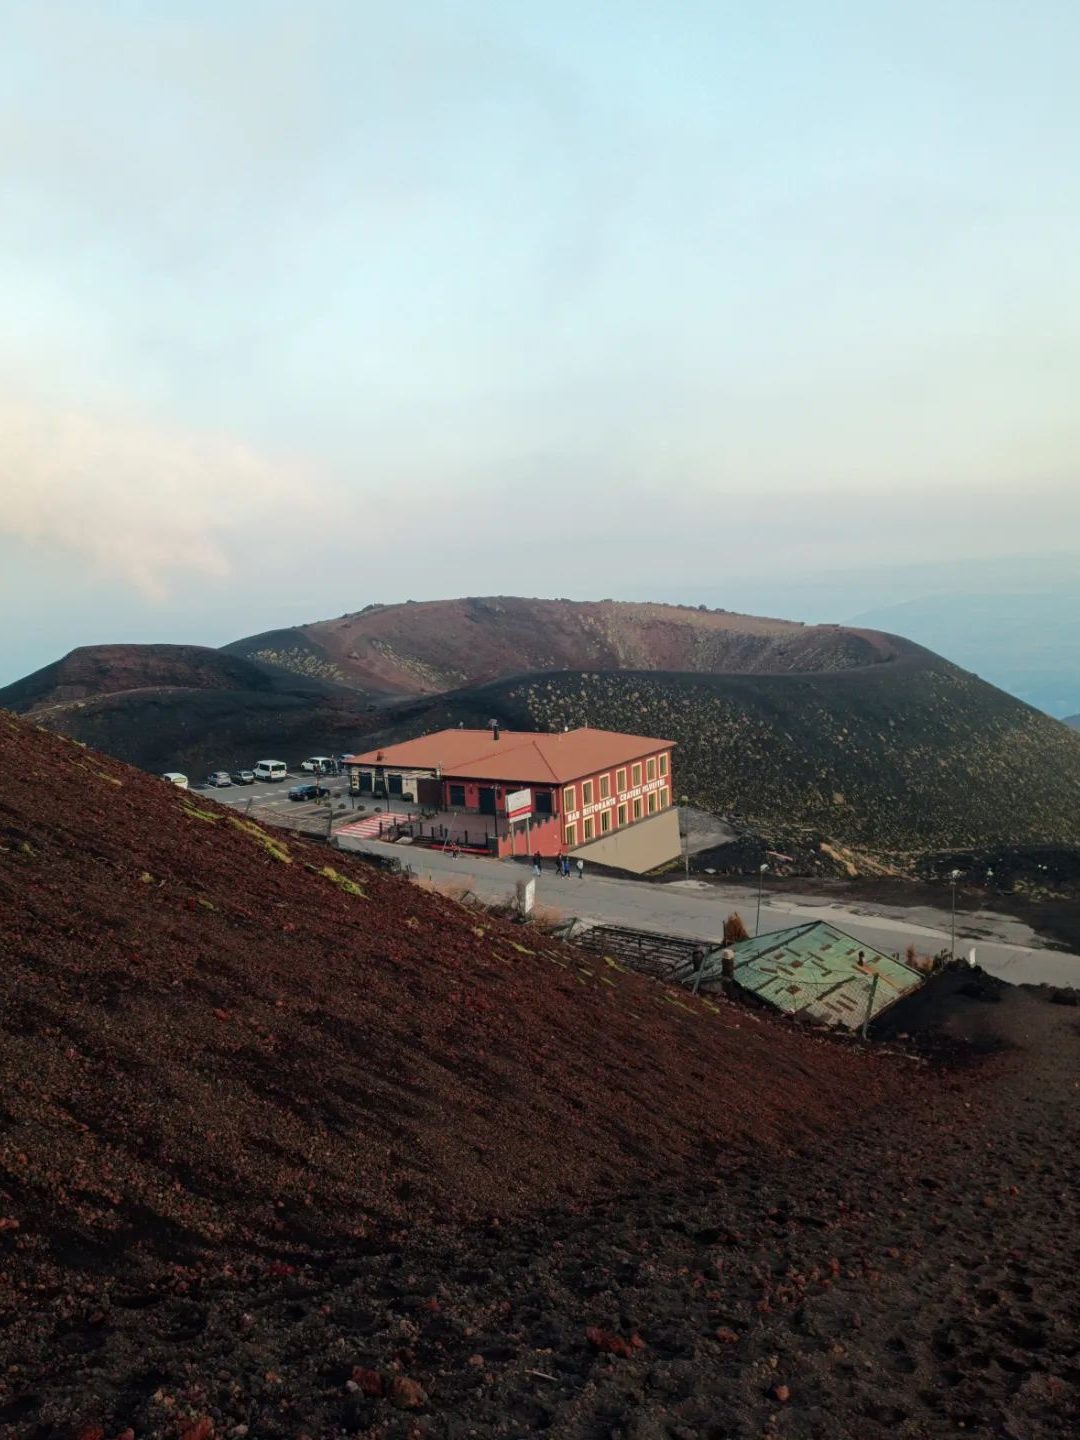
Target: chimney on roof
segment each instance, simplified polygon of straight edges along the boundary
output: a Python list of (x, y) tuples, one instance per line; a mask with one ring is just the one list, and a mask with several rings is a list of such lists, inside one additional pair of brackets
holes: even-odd
[(493, 740), (498, 741), (500, 738), (500, 725), (497, 718), (493, 718), (488, 721), (491, 731)]
[(384, 752), (380, 749), (377, 753), (376, 760), (381, 762), (384, 758)]

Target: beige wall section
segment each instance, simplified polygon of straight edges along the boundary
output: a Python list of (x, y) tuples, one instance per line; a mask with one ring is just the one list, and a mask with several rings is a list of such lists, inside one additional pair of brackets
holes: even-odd
[(580, 857), (585, 861), (616, 867), (636, 873), (644, 873), (677, 857), (682, 851), (677, 808), (671, 808), (582, 845), (569, 852), (573, 859)]

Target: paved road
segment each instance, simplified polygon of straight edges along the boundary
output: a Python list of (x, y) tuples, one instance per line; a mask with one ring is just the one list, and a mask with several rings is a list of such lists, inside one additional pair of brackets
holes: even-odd
[[(547, 868), (538, 881), (537, 902), (582, 919), (719, 941), (725, 916), (737, 909), (753, 932), (757, 901), (754, 887), (692, 880), (657, 884), (590, 875), (561, 879)], [(923, 906), (845, 905), (787, 891), (766, 893), (761, 910), (760, 930), (774, 930), (812, 919), (826, 919), (882, 951), (903, 953), (910, 942), (922, 953), (934, 953), (950, 945), (950, 913)], [(1015, 983), (1042, 983), (1080, 987), (1080, 956), (1044, 948), (1029, 927), (1011, 917), (988, 910), (958, 917), (957, 954), (965, 954), (974, 946), (978, 962), (989, 972)], [(516, 881), (531, 874), (529, 867), (477, 857), (453, 858), (438, 851), (342, 839), (341, 848), (370, 850), (412, 864), (417, 874), (465, 881), (484, 900), (502, 900), (513, 894)]]

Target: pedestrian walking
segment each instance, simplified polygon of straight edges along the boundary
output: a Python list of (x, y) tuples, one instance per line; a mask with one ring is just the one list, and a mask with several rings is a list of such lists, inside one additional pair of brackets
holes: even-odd
[(555, 872), (560, 878), (563, 876), (563, 856), (559, 855), (553, 857), (553, 864)]
[(570, 864), (568, 856), (564, 854), (561, 861), (563, 877), (569, 878), (570, 874)]
[(533, 854), (533, 871), (536, 876), (540, 876), (542, 872), (542, 858), (541, 853), (538, 851)]
[(583, 878), (584, 868), (584, 859), (578, 858), (576, 862), (577, 873), (579, 881)]
[(457, 843), (455, 843), (452, 848), (451, 855), (456, 860), (459, 856), (459, 847)]

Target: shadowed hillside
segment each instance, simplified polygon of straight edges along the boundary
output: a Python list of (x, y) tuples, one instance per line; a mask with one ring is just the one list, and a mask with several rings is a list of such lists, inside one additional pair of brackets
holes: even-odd
[(210, 768), (251, 764), (259, 750), (304, 750), (316, 735), (323, 750), (338, 751), (351, 746), (365, 698), (356, 691), (209, 648), (178, 645), (115, 645), (83, 647), (0, 691), (0, 707), (31, 715), (37, 722), (99, 748), (123, 760), (153, 770), (180, 769), (195, 774)]
[(247, 638), (225, 647), (227, 651), (337, 683), (400, 693), (433, 693), (528, 671), (578, 669), (761, 673), (841, 670), (888, 661), (917, 649), (908, 642), (880, 632), (832, 626), (805, 626), (794, 622), (661, 604), (606, 601), (594, 602), (493, 597), (375, 606), (338, 619)]

